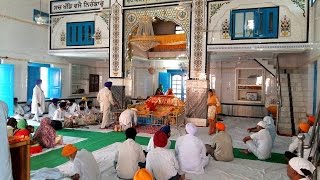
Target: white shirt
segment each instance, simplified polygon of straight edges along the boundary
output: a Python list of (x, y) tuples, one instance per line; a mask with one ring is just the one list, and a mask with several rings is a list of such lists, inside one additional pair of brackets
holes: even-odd
[(138, 144), (132, 139), (128, 139), (119, 145), (115, 160), (117, 162), (116, 169), (118, 177), (124, 179), (133, 179), (135, 172), (139, 169), (138, 164), (140, 162), (145, 162), (145, 156), (142, 147)]
[(57, 106), (52, 103), (51, 103), (48, 108), (48, 114), (50, 118), (53, 118), (54, 114), (57, 109)]
[(110, 106), (115, 104), (113, 100), (112, 93), (106, 86), (105, 88), (101, 89), (98, 94), (97, 96), (97, 100), (100, 104), (100, 110), (101, 112), (105, 111), (109, 111), (110, 110)]
[(79, 174), (80, 176), (80, 180), (101, 180), (101, 173), (98, 165), (94, 157), (91, 152), (86, 151), (88, 150), (83, 149), (79, 151), (78, 151), (73, 162), (74, 164), (73, 169), (75, 174)]
[(64, 121), (64, 119), (65, 117), (70, 118), (72, 117), (72, 115), (64, 110), (61, 110), (60, 108), (55, 111), (52, 119), (55, 120), (60, 121)]
[(127, 109), (121, 113), (119, 117), (119, 121), (120, 125), (128, 125), (132, 123), (132, 119), (133, 121), (133, 122), (137, 123), (137, 115), (136, 111), (129, 109)]
[[(154, 146), (153, 137), (151, 137), (148, 144), (147, 148), (147, 152), (149, 152), (154, 149)], [(168, 138), (167, 145), (163, 148), (170, 149), (171, 143), (171, 142)]]
[(18, 104), (14, 106), (14, 114), (17, 115), (22, 115), (23, 116), (24, 115), (24, 111), (22, 107)]
[[(32, 100), (31, 113), (34, 114), (38, 113), (39, 114), (43, 114), (45, 110), (45, 98), (44, 93), (41, 88), (37, 85), (36, 85), (33, 90)], [(39, 108), (38, 104), (39, 102), (40, 106)]]
[(206, 149), (204, 143), (197, 137), (189, 134), (185, 134), (187, 135), (182, 136), (177, 139), (175, 148), (181, 171), (186, 173), (199, 174), (203, 174), (204, 172), (204, 167), (208, 164), (209, 158), (206, 154)]
[(146, 169), (148, 169), (153, 175), (155, 179), (160, 180), (167, 180), (177, 175), (179, 169), (179, 165), (177, 160), (173, 151), (163, 148), (157, 147), (148, 153), (146, 160)]
[[(293, 153), (296, 150), (298, 150), (299, 144), (299, 139), (297, 137), (293, 137), (293, 141), (292, 142), (289, 146), (289, 149), (288, 150)], [(304, 144), (309, 144), (310, 139), (310, 135), (307, 133), (303, 133), (305, 137), (304, 142)], [(304, 149), (303, 157), (306, 159), (308, 159), (308, 157), (310, 153), (310, 149)]]
[(251, 135), (250, 136), (257, 148), (258, 154), (259, 152), (259, 157), (262, 159), (266, 159), (270, 157), (272, 148), (272, 139), (270, 134), (268, 130), (264, 129), (259, 130), (261, 131), (255, 133)]
[(9, 148), (9, 144), (8, 141), (6, 120), (8, 115), (8, 108), (4, 101), (0, 101), (0, 140), (1, 144), (0, 149), (0, 171), (1, 179), (9, 180), (13, 180), (12, 172), (11, 159)]
[(75, 103), (73, 103), (70, 107), (69, 105), (68, 111), (69, 113), (75, 116), (78, 116), (77, 111), (79, 111), (80, 110), (78, 105)]

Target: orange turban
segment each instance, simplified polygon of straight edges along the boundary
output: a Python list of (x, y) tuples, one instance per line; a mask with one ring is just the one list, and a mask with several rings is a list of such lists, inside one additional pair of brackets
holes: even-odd
[(78, 150), (77, 147), (73, 146), (75, 145), (69, 144), (65, 146), (62, 150), (62, 156), (63, 156), (67, 157), (74, 153)]
[(308, 119), (309, 122), (313, 124), (314, 124), (315, 120), (315, 116), (309, 116)]
[(299, 126), (300, 130), (304, 133), (307, 133), (310, 127), (311, 126), (307, 123), (300, 123)]
[(216, 123), (216, 128), (220, 131), (225, 131), (225, 125), (223, 123), (219, 122)]
[(143, 168), (139, 170), (135, 173), (134, 180), (152, 180), (153, 178), (151, 174), (147, 169)]

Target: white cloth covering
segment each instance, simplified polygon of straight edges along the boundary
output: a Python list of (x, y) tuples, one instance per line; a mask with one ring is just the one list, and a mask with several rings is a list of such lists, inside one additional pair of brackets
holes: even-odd
[(272, 141), (271, 136), (268, 130), (264, 129), (259, 130), (261, 131), (255, 133), (251, 135), (250, 136), (252, 140), (247, 141), (246, 143), (249, 151), (253, 153), (258, 159), (263, 160), (270, 158), (271, 154), (272, 146)]
[[(291, 159), (290, 158), (289, 164), (292, 168), (292, 169), (296, 171), (299, 175), (306, 176), (301, 170), (302, 169), (304, 169), (308, 170), (312, 173), (314, 172), (316, 168), (314, 166), (311, 162), (303, 158), (295, 157)], [(310, 178), (306, 178), (304, 179), (308, 179)]]
[(97, 100), (100, 104), (100, 111), (103, 112), (103, 117), (102, 122), (100, 127), (103, 128), (104, 128), (110, 124), (110, 119), (111, 105), (113, 105), (115, 104), (112, 96), (112, 92), (106, 87), (100, 90), (97, 96)]
[[(44, 113), (45, 109), (45, 98), (43, 90), (37, 85), (36, 85), (33, 90), (32, 100), (31, 111), (32, 114), (42, 115)], [(39, 102), (40, 106), (39, 108), (38, 104)]]
[(18, 104), (14, 106), (14, 115), (19, 115), (23, 116), (24, 114), (24, 109)]
[[(293, 153), (295, 152), (293, 151), (297, 151), (299, 146), (299, 139), (297, 137), (293, 137), (293, 141), (292, 142), (289, 146), (289, 149), (288, 150)], [(307, 133), (303, 133), (305, 137), (304, 142), (304, 144), (309, 144), (310, 139), (310, 135)], [(308, 149), (304, 149), (303, 157), (306, 159), (308, 159), (308, 157), (310, 154), (310, 148)]]
[(275, 139), (276, 135), (276, 129), (273, 118), (269, 116), (265, 116), (263, 119), (264, 123), (265, 121), (267, 125), (266, 128), (269, 132), (271, 136), (272, 140), (272, 144), (274, 144)]
[(187, 133), (193, 135), (195, 135), (197, 132), (197, 127), (192, 123), (187, 123), (185, 128)]
[[(154, 146), (153, 137), (151, 137), (148, 144), (147, 149), (146, 151), (149, 152), (154, 149)], [(170, 149), (171, 143), (172, 142), (168, 139), (166, 146), (163, 148)]]
[(84, 149), (78, 151), (73, 162), (74, 164), (73, 168), (74, 174), (79, 174), (80, 176), (80, 180), (101, 180), (101, 173), (98, 165), (92, 153)]
[(57, 106), (52, 103), (50, 103), (48, 110), (48, 114), (50, 118), (53, 118), (55, 111), (58, 109)]
[(115, 157), (116, 167), (117, 174), (119, 178), (128, 179), (133, 179), (135, 173), (138, 169), (138, 163), (140, 162), (144, 163), (145, 161), (145, 155), (144, 155), (142, 147), (132, 139), (128, 139), (118, 146), (118, 150)]
[(59, 169), (55, 168), (43, 168), (35, 171), (31, 171), (30, 176), (32, 180), (36, 180), (53, 179), (62, 179), (64, 176), (62, 172)]
[(155, 179), (160, 180), (167, 180), (177, 175), (179, 169), (179, 165), (177, 160), (173, 151), (168, 149), (164, 148), (157, 147), (148, 153), (146, 160), (146, 169), (148, 169), (153, 175)]
[(12, 172), (11, 159), (8, 140), (6, 120), (8, 116), (8, 108), (5, 102), (1, 101), (0, 102), (0, 140), (1, 144), (0, 149), (0, 173), (1, 177), (0, 179), (9, 180), (13, 180)]
[(136, 111), (135, 111), (131, 109), (127, 109), (121, 113), (119, 117), (119, 122), (121, 126), (130, 126), (130, 125), (132, 126), (133, 121), (136, 126), (137, 124), (137, 115)]
[(59, 108), (60, 109), (58, 109), (55, 111), (52, 119), (55, 120), (60, 121), (64, 121), (64, 119), (65, 117), (70, 118), (72, 117), (72, 115), (64, 110), (63, 110)]
[(196, 174), (203, 174), (204, 172), (204, 167), (208, 164), (209, 160), (209, 158), (206, 154), (206, 148), (204, 144), (198, 137), (194, 136), (191, 134), (187, 134), (183, 136), (182, 136), (177, 139), (175, 148), (177, 157), (179, 162), (180, 168), (179, 174), (189, 173)]

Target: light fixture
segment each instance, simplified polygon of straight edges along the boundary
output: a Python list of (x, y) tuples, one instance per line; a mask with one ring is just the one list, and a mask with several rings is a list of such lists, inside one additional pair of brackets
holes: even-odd
[(42, 25), (47, 23), (48, 22), (48, 18), (41, 15), (42, 13), (41, 0), (40, 1), (40, 9), (39, 14), (36, 15), (35, 18), (36, 23)]

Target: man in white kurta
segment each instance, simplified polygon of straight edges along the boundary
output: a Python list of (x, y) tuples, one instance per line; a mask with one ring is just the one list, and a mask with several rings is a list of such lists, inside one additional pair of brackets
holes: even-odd
[(14, 116), (17, 115), (18, 115), (24, 116), (24, 112), (25, 113), (23, 108), (18, 104), (18, 99), (16, 98), (14, 98)]
[(180, 167), (179, 174), (182, 175), (186, 173), (197, 174), (203, 174), (205, 166), (209, 163), (209, 156), (206, 155), (207, 151), (206, 150), (205, 144), (197, 137), (195, 135), (197, 131), (197, 127), (193, 124), (189, 122), (186, 126), (186, 130), (187, 134), (178, 138), (176, 142), (175, 150), (179, 163)]
[(119, 123), (124, 131), (129, 128), (134, 126), (132, 125), (135, 125), (136, 127), (137, 123), (137, 109), (133, 108), (129, 108), (131, 109), (127, 109), (120, 114), (119, 119)]
[(42, 80), (40, 79), (36, 81), (36, 85), (33, 90), (32, 100), (31, 113), (35, 115), (34, 116), (33, 120), (40, 121), (39, 116), (43, 114), (45, 110), (45, 98), (43, 90), (41, 88)]
[(13, 180), (12, 172), (11, 159), (9, 148), (7, 132), (7, 127), (6, 122), (8, 114), (8, 108), (5, 102), (1, 101), (0, 102), (0, 140), (1, 144), (0, 149), (0, 173), (1, 177), (0, 179), (9, 180)]
[(257, 125), (258, 132), (255, 133), (248, 136), (243, 139), (243, 141), (247, 146), (248, 149), (246, 150), (241, 151), (246, 154), (251, 153), (253, 153), (257, 158), (261, 160), (265, 160), (271, 157), (272, 143), (272, 139), (270, 134), (268, 130), (266, 130), (267, 125), (266, 122), (262, 121), (259, 121)]
[(110, 89), (112, 85), (112, 82), (106, 82), (104, 88), (100, 90), (97, 96), (97, 100), (100, 104), (100, 110), (103, 114), (103, 118), (100, 129), (104, 129), (110, 125), (110, 119), (111, 105), (113, 105), (115, 104), (112, 96), (112, 91), (111, 93)]
[(53, 117), (55, 112), (58, 108), (58, 99), (53, 98), (51, 103), (50, 104), (48, 108), (48, 114), (51, 119)]

